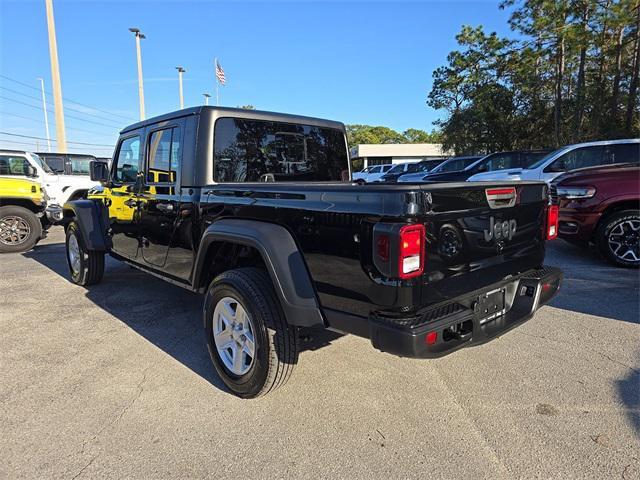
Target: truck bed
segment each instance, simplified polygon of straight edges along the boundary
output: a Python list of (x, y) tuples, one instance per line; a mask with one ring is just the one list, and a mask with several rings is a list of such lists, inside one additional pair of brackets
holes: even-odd
[[(281, 183), (218, 184), (202, 187), (205, 226), (222, 218), (241, 218), (272, 222), (285, 226), (291, 233), (302, 252), (324, 313), (328, 317), (336, 313), (365, 317), (375, 314), (409, 313), (417, 311), (475, 289), (479, 289), (513, 275), (542, 266), (544, 256), (543, 225), (547, 196), (546, 185), (541, 182), (523, 182), (516, 184), (510, 182), (358, 185), (344, 183)], [(426, 262), (424, 274), (408, 281), (390, 278), (376, 268), (374, 258), (374, 228), (378, 223), (422, 223), (426, 228)], [(491, 209), (485, 194), (486, 189), (512, 187), (517, 190), (517, 201), (513, 207)], [(495, 223), (514, 220), (517, 226), (512, 238), (499, 242), (485, 240), (484, 231), (489, 228), (492, 217)]]

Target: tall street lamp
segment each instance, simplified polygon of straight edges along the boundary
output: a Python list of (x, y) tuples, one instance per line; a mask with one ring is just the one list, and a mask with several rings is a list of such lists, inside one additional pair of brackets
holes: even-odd
[(54, 108), (56, 123), (57, 151), (66, 153), (67, 149), (64, 118), (62, 94), (58, 57), (53, 6), (52, 0), (45, 0), (48, 34), (50, 59), (52, 76), (52, 85), (54, 101)]
[(186, 71), (182, 66), (179, 66), (175, 67), (178, 72), (179, 82), (179, 91), (180, 109), (184, 109), (183, 90), (183, 86), (182, 79), (183, 73), (187, 72)]
[(39, 82), (40, 80), (41, 87), (43, 106), (45, 126), (46, 138), (47, 142), (48, 152), (51, 152), (50, 134), (49, 129), (47, 110), (45, 92), (44, 86), (44, 82), (43, 78), (38, 78)]
[(140, 32), (138, 28), (133, 27), (128, 29), (135, 35), (136, 46), (137, 62), (138, 78), (139, 100), (140, 120), (144, 120), (145, 118), (144, 92), (143, 81), (142, 66), (141, 53), (140, 40), (146, 38), (144, 34)]
[(203, 94), (205, 101), (205, 105), (209, 105), (209, 99), (211, 96), (211, 95), (207, 93), (203, 93)]

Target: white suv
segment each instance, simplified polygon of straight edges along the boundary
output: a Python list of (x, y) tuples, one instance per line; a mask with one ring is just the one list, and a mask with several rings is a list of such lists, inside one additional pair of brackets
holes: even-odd
[(359, 183), (368, 183), (372, 182), (377, 181), (395, 165), (392, 164), (386, 164), (382, 165), (369, 166), (361, 171), (353, 173), (352, 178), (354, 182)]
[(526, 168), (519, 168), (499, 170), (475, 174), (466, 181), (520, 180), (537, 180), (550, 182), (556, 177), (567, 171), (588, 167), (618, 163), (630, 163), (639, 161), (640, 153), (640, 139), (628, 139), (624, 140), (598, 141), (565, 146), (548, 154), (538, 161)]
[(35, 178), (44, 187), (49, 198), (49, 204), (63, 206), (65, 202), (85, 196), (88, 190), (96, 186), (96, 182), (91, 181), (88, 175), (58, 175), (36, 154), (24, 151), (0, 150), (0, 177), (6, 177)]

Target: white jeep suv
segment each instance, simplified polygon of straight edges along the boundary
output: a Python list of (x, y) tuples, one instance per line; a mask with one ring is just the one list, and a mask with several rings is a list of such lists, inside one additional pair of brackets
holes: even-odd
[[(96, 186), (96, 182), (91, 181), (88, 175), (67, 175), (57, 174), (36, 154), (24, 151), (0, 150), (0, 177), (18, 177), (34, 179), (33, 172), (35, 172), (35, 178), (46, 191), (49, 198), (49, 205), (56, 206), (63, 206), (67, 201), (84, 197), (89, 189)], [(58, 217), (51, 220), (60, 220)]]

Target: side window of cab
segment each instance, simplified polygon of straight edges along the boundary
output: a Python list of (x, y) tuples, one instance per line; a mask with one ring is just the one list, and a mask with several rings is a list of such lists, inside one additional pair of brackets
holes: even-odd
[(142, 170), (142, 165), (141, 144), (140, 135), (137, 134), (123, 139), (120, 143), (117, 154), (114, 159), (113, 172), (113, 178), (116, 183), (135, 183), (138, 175)]
[(0, 175), (25, 176), (29, 176), (29, 164), (26, 158), (18, 156), (0, 156)]
[(603, 146), (590, 146), (586, 147), (576, 148), (562, 155), (544, 169), (544, 172), (560, 172), (593, 166), (601, 165), (603, 161)]

